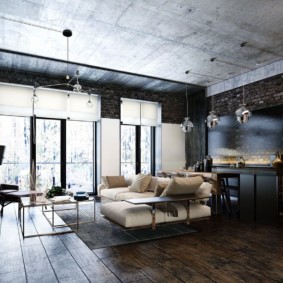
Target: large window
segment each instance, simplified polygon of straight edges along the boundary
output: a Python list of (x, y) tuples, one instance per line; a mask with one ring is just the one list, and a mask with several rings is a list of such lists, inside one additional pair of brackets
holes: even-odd
[(136, 171), (136, 127), (134, 126), (125, 125), (121, 125), (121, 174), (124, 175), (134, 175)]
[(122, 99), (121, 102), (121, 174), (126, 175), (133, 175), (137, 173), (150, 173), (154, 174), (155, 162), (155, 127), (160, 124), (160, 107), (158, 103), (126, 99)]
[(35, 139), (36, 143), (32, 146), (35, 150), (31, 154), (31, 144), (33, 140), (31, 133), (30, 118), (24, 117), (6, 116), (0, 115), (0, 129), (1, 135), (0, 140), (0, 144), (6, 146), (3, 162), (0, 168), (0, 183), (18, 184), (21, 190), (29, 190), (30, 173), (31, 163), (35, 161), (37, 188), (41, 190), (49, 189), (54, 185), (66, 187), (73, 191), (84, 190), (82, 191), (93, 192), (95, 176), (94, 160), (94, 142), (95, 138), (94, 133), (94, 122), (71, 121), (52, 119), (36, 118), (36, 124)]
[(61, 124), (60, 120), (46, 119), (36, 119), (36, 161), (37, 187), (50, 188), (54, 185), (61, 186), (61, 174), (60, 170), (61, 160)]
[[(28, 86), (0, 83), (0, 145), (6, 145), (4, 159), (0, 168), (0, 182), (18, 184), (21, 189), (30, 189), (29, 185), (31, 168), (35, 168), (37, 188), (47, 189), (54, 185), (65, 187), (75, 191), (82, 190), (90, 192), (94, 192), (95, 176), (95, 165), (96, 159), (94, 158), (96, 137), (95, 133), (96, 123), (100, 116), (100, 97), (94, 94), (77, 93), (49, 88)], [(31, 99), (35, 94), (37, 98), (36, 102)]]
[(22, 189), (29, 189), (30, 159), (30, 118), (25, 117), (21, 117), (5, 116), (0, 115), (0, 144), (5, 146), (5, 150), (3, 162), (0, 168), (0, 183), (17, 184)]
[(153, 143), (152, 135), (152, 131), (151, 127), (145, 126), (141, 126), (121, 125), (121, 175), (133, 175), (140, 172), (144, 174), (151, 173), (152, 163), (152, 141)]
[(152, 154), (153, 145), (152, 147), (153, 140), (152, 135), (152, 131), (151, 127), (145, 126), (141, 126), (140, 145), (140, 162), (141, 166), (140, 171), (142, 173), (151, 173), (152, 163), (152, 158), (153, 152)]
[(74, 191), (80, 191), (78, 190), (88, 191), (93, 191), (94, 169), (94, 135), (93, 122), (67, 121), (67, 184), (68, 188)]
[(94, 184), (94, 152), (93, 148), (94, 140), (94, 123), (92, 122), (73, 121), (50, 119), (44, 119), (38, 118), (36, 121), (36, 164), (38, 180), (37, 181), (37, 186), (49, 188), (53, 185), (65, 187), (74, 192), (81, 191), (93, 192)]

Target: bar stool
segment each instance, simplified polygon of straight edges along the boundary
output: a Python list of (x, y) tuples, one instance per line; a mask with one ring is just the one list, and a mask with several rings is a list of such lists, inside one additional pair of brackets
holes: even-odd
[[(239, 188), (240, 183), (240, 179), (239, 174), (230, 174), (222, 178), (221, 179), (221, 194), (223, 203), (226, 209), (230, 216), (232, 213), (232, 208), (231, 195), (231, 191), (233, 191), (234, 192), (232, 196), (237, 198), (237, 211), (239, 211), (239, 196), (240, 186)], [(234, 179), (234, 183), (233, 181)]]

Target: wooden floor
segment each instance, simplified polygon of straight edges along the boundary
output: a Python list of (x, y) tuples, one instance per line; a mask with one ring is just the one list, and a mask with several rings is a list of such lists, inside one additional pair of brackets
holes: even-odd
[[(98, 249), (92, 251), (73, 233), (56, 236), (46, 236), (22, 239), (17, 218), (17, 206), (9, 205), (4, 210), (4, 215), (1, 219), (0, 250), (0, 282), (37, 282), (69, 282), (137, 282), (141, 283), (152, 282), (266, 282), (283, 282), (283, 221), (271, 227), (244, 224), (235, 219), (226, 217), (216, 218), (192, 223), (193, 228), (198, 229), (196, 233), (134, 244)], [(34, 218), (37, 226), (46, 226), (38, 220), (35, 213)]]

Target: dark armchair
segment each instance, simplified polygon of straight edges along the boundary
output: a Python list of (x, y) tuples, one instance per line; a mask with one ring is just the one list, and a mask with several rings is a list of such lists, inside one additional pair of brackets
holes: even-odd
[(9, 194), (9, 193), (18, 191), (19, 189), (20, 188), (16, 185), (4, 184), (0, 184), (0, 201), (1, 209), (0, 214), (3, 215), (3, 210), (5, 206), (13, 202), (19, 202), (20, 198), (16, 196), (10, 195)]

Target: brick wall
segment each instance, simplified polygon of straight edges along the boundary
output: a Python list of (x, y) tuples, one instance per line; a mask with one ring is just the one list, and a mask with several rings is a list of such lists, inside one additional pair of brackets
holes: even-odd
[[(178, 94), (154, 92), (148, 92), (127, 88), (123, 88), (111, 85), (100, 85), (93, 83), (85, 82), (80, 80), (83, 89), (92, 93), (101, 95), (101, 118), (107, 118), (120, 119), (120, 97), (135, 99), (158, 102), (162, 104), (162, 123), (174, 123), (178, 124), (182, 122), (186, 113), (185, 102), (185, 94)], [(65, 78), (56, 76), (48, 76), (40, 74), (12, 70), (0, 69), (0, 82), (28, 85), (32, 85), (36, 82), (41, 85), (55, 84), (65, 82)]]
[[(251, 111), (255, 110), (283, 104), (283, 79), (281, 74), (276, 76), (272, 77), (250, 84), (244, 86), (245, 92), (245, 101)], [(243, 88), (239, 87), (225, 92), (214, 95), (214, 108), (216, 112), (222, 115), (233, 114), (242, 102), (243, 98)], [(211, 109), (211, 96), (207, 100), (208, 110)]]
[[(276, 151), (281, 151), (283, 154), (283, 80), (282, 75), (278, 75), (245, 86), (246, 99), (246, 103), (253, 115), (247, 124), (237, 124), (234, 112), (242, 102), (243, 87), (220, 93), (214, 96), (214, 109), (221, 118), (219, 126), (215, 129), (208, 129), (208, 152), (214, 159), (214, 163), (223, 164), (235, 164), (237, 156), (243, 155), (248, 165), (269, 165)], [(211, 96), (207, 100), (208, 107), (207, 110), (211, 110)]]

